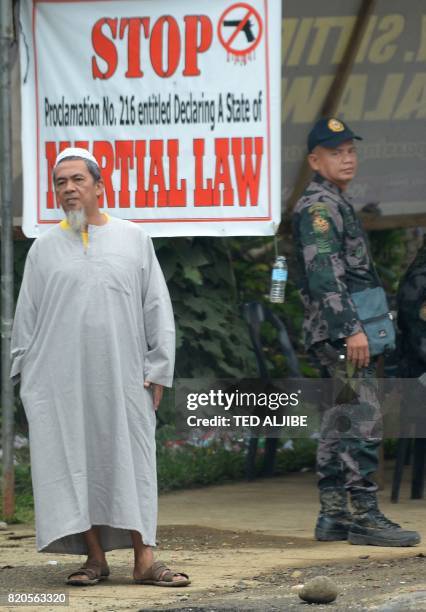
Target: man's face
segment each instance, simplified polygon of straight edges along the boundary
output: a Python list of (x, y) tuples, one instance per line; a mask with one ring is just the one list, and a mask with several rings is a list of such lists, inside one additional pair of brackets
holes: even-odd
[(54, 182), (56, 198), (66, 214), (72, 211), (77, 211), (82, 210), (86, 213), (92, 213), (98, 206), (98, 199), (103, 191), (103, 184), (101, 180), (95, 182), (86, 165), (85, 160), (70, 160), (62, 162), (58, 165), (54, 172)]
[(342, 189), (345, 189), (356, 173), (358, 164), (356, 148), (352, 140), (348, 140), (341, 144), (335, 148), (329, 148), (322, 146), (318, 146), (309, 154), (308, 159), (311, 168), (322, 176)]

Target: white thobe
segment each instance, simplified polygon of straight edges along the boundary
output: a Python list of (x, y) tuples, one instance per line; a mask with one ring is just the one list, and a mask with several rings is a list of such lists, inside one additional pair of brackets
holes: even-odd
[(157, 491), (155, 441), (155, 415), (151, 391), (143, 387), (144, 380), (171, 387), (174, 365), (175, 335), (173, 314), (169, 294), (149, 236), (136, 224), (115, 218), (109, 218), (103, 226), (88, 226), (88, 248), (83, 245), (82, 238), (63, 223), (52, 228), (34, 242), (29, 252), (16, 310), (12, 339), (12, 379), (21, 379), (21, 396), (29, 424), (31, 460), (38, 550), (45, 552), (84, 554), (88, 551), (81, 533), (98, 524), (104, 550), (132, 547), (129, 530), (139, 531), (146, 545), (155, 545), (157, 513)]

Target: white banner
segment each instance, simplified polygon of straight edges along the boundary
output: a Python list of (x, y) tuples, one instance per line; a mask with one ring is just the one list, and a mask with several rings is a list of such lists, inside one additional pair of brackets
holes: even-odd
[(266, 235), (274, 233), (281, 216), (280, 160), (281, 4), (278, 0), (250, 0), (246, 2), (193, 0), (133, 0), (109, 1), (21, 0), (21, 21), (22, 137), (24, 192), (23, 232), (33, 238), (63, 217), (54, 195), (52, 169), (57, 153), (68, 145), (89, 148), (100, 164), (105, 185), (104, 210), (110, 214), (140, 222), (152, 236), (215, 235)]

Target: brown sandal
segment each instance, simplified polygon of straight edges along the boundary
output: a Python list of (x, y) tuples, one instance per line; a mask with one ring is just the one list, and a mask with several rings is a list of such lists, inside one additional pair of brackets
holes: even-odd
[[(188, 586), (191, 582), (188, 575), (182, 572), (172, 572), (162, 561), (157, 561), (142, 574), (142, 578), (133, 580), (136, 584), (147, 585), (152, 585), (164, 587), (181, 587)], [(176, 576), (183, 576), (182, 580), (172, 580)]]
[[(66, 584), (74, 586), (79, 586), (94, 585), (108, 578), (110, 571), (107, 564), (103, 565), (101, 562), (91, 561), (85, 563), (82, 567), (68, 576)], [(74, 578), (72, 577), (82, 575), (87, 576), (88, 580)]]

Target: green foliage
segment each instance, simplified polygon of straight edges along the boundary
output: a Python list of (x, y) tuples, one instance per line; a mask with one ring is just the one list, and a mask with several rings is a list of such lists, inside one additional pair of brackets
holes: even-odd
[[(32, 522), (34, 519), (34, 505), (32, 492), (31, 471), (29, 463), (25, 463), (15, 467), (15, 513), (12, 519), (7, 520), (8, 523), (23, 523)], [(0, 511), (0, 519), (3, 520), (3, 518)], [(0, 505), (2, 502), (1, 495), (0, 497)]]
[(175, 238), (155, 240), (156, 251), (171, 294), (176, 321), (177, 333), (176, 377), (191, 377), (195, 378), (208, 377), (236, 377), (253, 375), (255, 371), (255, 364), (247, 329), (238, 307), (236, 285), (226, 239), (206, 238)]
[(316, 458), (316, 452), (317, 444), (315, 440), (304, 438), (293, 439), (294, 450), (282, 450), (277, 452), (275, 471), (275, 475), (282, 475), (291, 472), (299, 471), (305, 468), (312, 468), (315, 466)]
[(369, 235), (372, 255), (376, 266), (377, 271), (387, 291), (391, 294), (397, 291), (399, 281), (405, 271), (406, 253), (406, 239), (404, 229), (392, 229), (394, 230), (372, 231)]
[[(265, 303), (284, 323), (296, 352), (300, 349), (301, 331), (304, 313), (301, 301), (290, 272), (289, 279), (286, 288), (285, 304), (270, 304), (269, 297), (272, 267), (275, 256), (273, 251), (268, 251), (261, 261), (255, 262), (248, 261), (240, 255), (241, 251), (246, 252), (252, 249), (261, 249), (271, 244), (272, 238), (255, 237), (232, 238), (231, 243), (235, 273), (240, 303), (244, 303), (253, 301)], [(265, 357), (272, 377), (281, 378), (286, 376), (286, 359), (282, 353), (278, 341), (277, 332), (269, 323), (263, 323), (262, 330)], [(314, 371), (303, 358), (300, 363), (303, 375), (311, 375)]]
[[(239, 438), (228, 442), (228, 446), (219, 440), (212, 442), (206, 447), (194, 446), (181, 440), (179, 445), (173, 444), (177, 437), (173, 427), (165, 426), (157, 432), (157, 465), (159, 489), (164, 492), (169, 490), (216, 484), (231, 480), (244, 480), (247, 447), (245, 442)], [(275, 475), (281, 475), (315, 465), (316, 442), (310, 439), (294, 439), (293, 444), (293, 450), (278, 449), (276, 457)], [(260, 440), (259, 450), (256, 465), (257, 473), (261, 472), (264, 457), (263, 452), (264, 440)]]
[(384, 453), (384, 457), (386, 460), (389, 459), (393, 459), (396, 457), (397, 449), (397, 439), (393, 439), (387, 438), (383, 441)]
[(225, 450), (222, 444), (215, 444), (207, 448), (202, 448), (191, 446), (187, 446), (180, 448), (170, 448), (164, 447), (158, 451), (157, 464), (159, 487), (161, 491), (207, 485), (242, 478), (244, 471), (244, 464), (245, 458), (243, 453)]

